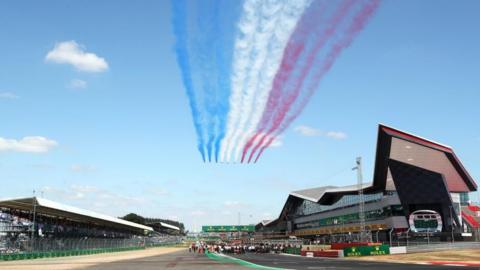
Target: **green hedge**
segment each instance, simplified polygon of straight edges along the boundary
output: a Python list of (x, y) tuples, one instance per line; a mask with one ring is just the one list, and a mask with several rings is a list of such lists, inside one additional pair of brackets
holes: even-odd
[(137, 250), (146, 249), (143, 247), (127, 247), (123, 248), (111, 248), (95, 249), (73, 250), (42, 252), (17, 253), (11, 254), (0, 254), (0, 260), (8, 261), (17, 260), (35, 259), (42, 258), (47, 258), (60, 257), (71, 256), (88, 255), (106, 253)]

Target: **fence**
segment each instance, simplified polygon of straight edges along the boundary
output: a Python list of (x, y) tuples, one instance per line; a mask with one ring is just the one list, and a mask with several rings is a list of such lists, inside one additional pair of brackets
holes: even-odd
[(126, 248), (135, 247), (144, 247), (144, 238), (118, 239), (112, 239), (104, 238), (106, 239), (92, 238), (50, 238), (20, 239), (16, 239), (2, 239), (0, 247), (0, 253), (11, 253), (34, 252), (60, 251), (75, 250), (104, 249)]
[(33, 258), (53, 257), (94, 254), (141, 249), (148, 247), (173, 245), (180, 243), (182, 238), (173, 236), (163, 236), (161, 237), (140, 237), (124, 239), (78, 238), (37, 238), (33, 239), (27, 238), (23, 238), (9, 239), (5, 237), (0, 237), (0, 260), (32, 259)]
[(428, 243), (418, 243), (413, 242), (415, 243), (409, 243), (409, 246), (406, 247), (408, 253), (412, 253), (430, 251), (452, 250), (459, 249), (476, 249), (480, 248), (480, 242), (458, 242), (450, 243), (452, 242)]
[(0, 254), (0, 261), (3, 260), (9, 261), (10, 260), (21, 260), (28, 259), (47, 258), (60, 257), (71, 256), (86, 255), (106, 253), (124, 251), (128, 251), (135, 250), (144, 249), (144, 247), (132, 247), (128, 248), (109, 248), (99, 249), (77, 250), (51, 251), (41, 252), (32, 252), (12, 253), (8, 253)]

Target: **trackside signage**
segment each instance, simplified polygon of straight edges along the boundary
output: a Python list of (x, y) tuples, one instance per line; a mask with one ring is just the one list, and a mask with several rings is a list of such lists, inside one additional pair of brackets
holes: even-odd
[(344, 256), (347, 257), (364, 256), (381, 255), (385, 255), (390, 254), (389, 247), (388, 245), (381, 245), (377, 246), (365, 246), (349, 247), (344, 249)]
[(239, 232), (237, 231), (246, 232), (254, 232), (255, 230), (255, 226), (253, 225), (242, 225), (238, 226), (234, 225), (208, 225), (206, 226), (202, 226), (202, 232)]

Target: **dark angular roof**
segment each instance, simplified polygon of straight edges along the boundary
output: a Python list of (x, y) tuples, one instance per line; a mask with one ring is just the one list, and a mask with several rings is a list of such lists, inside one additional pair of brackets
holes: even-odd
[[(374, 175), (372, 183), (363, 184), (363, 190), (365, 194), (385, 191), (387, 182), (388, 170), (390, 160), (394, 160), (399, 161), (444, 175), (448, 188), (450, 192), (469, 192), (478, 190), (475, 182), (456, 155), (451, 147), (429, 140), (413, 134), (380, 124), (378, 130)], [(296, 200), (307, 200), (325, 205), (331, 205), (340, 200), (343, 196), (357, 194), (359, 190), (358, 185), (352, 185), (343, 187), (331, 186), (325, 186), (295, 191), (290, 193), (280, 215), (280, 218), (287, 212), (287, 204)]]

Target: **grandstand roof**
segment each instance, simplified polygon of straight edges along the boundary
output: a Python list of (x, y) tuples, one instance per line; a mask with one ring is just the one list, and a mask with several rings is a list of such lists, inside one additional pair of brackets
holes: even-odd
[(255, 225), (256, 230), (257, 230), (262, 227), (266, 227), (272, 225), (270, 224), (274, 224), (277, 220), (278, 222), (278, 217), (277, 219), (267, 220), (263, 220), (259, 223)]
[[(352, 185), (348, 186), (341, 187), (333, 186), (327, 186), (315, 188), (300, 190), (291, 192), (290, 195), (307, 200), (315, 202), (318, 202), (322, 204), (328, 204), (333, 201), (338, 201), (342, 196), (352, 194), (357, 194), (359, 189), (357, 185)], [(364, 191), (367, 192), (372, 188), (372, 183), (364, 183), (363, 186)]]
[(150, 227), (135, 223), (96, 212), (62, 204), (42, 198), (34, 197), (28, 197), (26, 198), (2, 199), (0, 201), (0, 207), (4, 207), (14, 209), (32, 211), (35, 204), (35, 211), (39, 214), (61, 217), (67, 218), (74, 221), (83, 222), (91, 222), (99, 225), (125, 229), (141, 232), (154, 230)]
[(389, 161), (394, 160), (442, 174), (445, 178), (449, 192), (469, 192), (478, 190), (475, 182), (456, 155), (453, 149), (450, 147), (401, 130), (381, 124), (379, 124), (374, 175), (372, 186), (380, 190), (384, 190), (388, 173)]
[(180, 230), (180, 228), (176, 226), (162, 222), (159, 223), (164, 227), (175, 230)]
[(176, 226), (163, 222), (159, 222), (161, 221), (157, 222), (146, 222), (147, 225), (149, 225), (153, 226), (158, 224), (159, 225), (162, 227), (166, 227), (164, 228), (180, 231), (180, 228)]
[(261, 224), (260, 222), (261, 225), (266, 226), (276, 221), (276, 219), (271, 219), (273, 220), (262, 220)]

